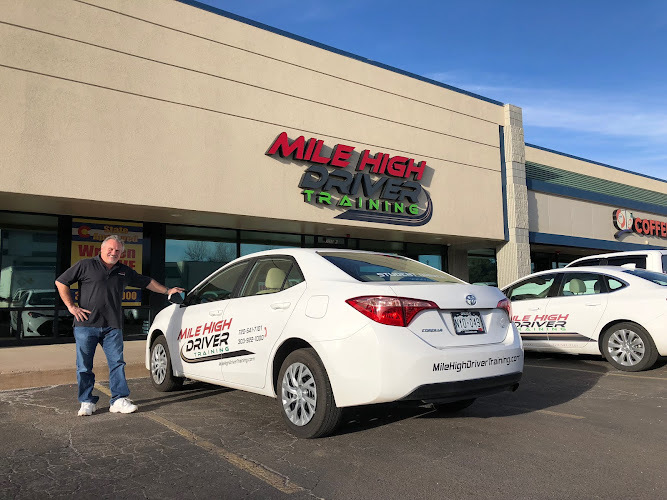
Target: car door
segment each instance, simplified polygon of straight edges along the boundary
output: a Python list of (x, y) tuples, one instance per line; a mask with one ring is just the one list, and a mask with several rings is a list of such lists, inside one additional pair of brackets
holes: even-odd
[(505, 291), (511, 302), (512, 312), (512, 320), (520, 334), (526, 348), (541, 348), (548, 347), (548, 336), (545, 325), (547, 307), (551, 296), (557, 285), (558, 276), (556, 273), (534, 275), (519, 282)]
[(205, 280), (188, 294), (183, 304), (175, 310), (168, 331), (168, 338), (178, 346), (177, 351), (185, 376), (196, 379), (207, 379), (218, 380), (222, 379), (220, 364), (221, 357), (230, 352), (229, 333), (231, 322), (226, 313), (230, 300), (234, 295), (246, 273), (250, 260), (229, 266)]
[(241, 289), (238, 297), (231, 300), (225, 315), (232, 324), (229, 333), (230, 352), (234, 353), (233, 357), (223, 357), (221, 363), (224, 381), (263, 389), (266, 383), (268, 363), (272, 351), (283, 331), (298, 301), (305, 291), (306, 285), (302, 274), (295, 260), (288, 256), (259, 257), (253, 264)]
[(606, 309), (608, 300), (607, 285), (603, 275), (585, 272), (569, 272), (564, 273), (556, 294), (550, 301), (547, 308), (547, 328), (550, 346), (556, 350), (576, 352), (586, 347), (589, 342), (597, 341), (596, 329)]

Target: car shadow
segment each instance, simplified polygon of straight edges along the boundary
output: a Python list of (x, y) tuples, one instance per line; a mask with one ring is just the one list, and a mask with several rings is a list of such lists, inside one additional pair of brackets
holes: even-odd
[(169, 392), (157, 397), (151, 398), (145, 398), (138, 400), (133, 400), (139, 407), (138, 413), (154, 411), (164, 406), (171, 405), (175, 403), (182, 403), (211, 397), (217, 395), (235, 391), (235, 389), (227, 388), (201, 382), (187, 381), (184, 385)]

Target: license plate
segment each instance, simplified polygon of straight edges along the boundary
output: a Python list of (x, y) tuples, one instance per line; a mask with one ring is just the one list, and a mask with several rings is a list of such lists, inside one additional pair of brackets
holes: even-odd
[(477, 334), (481, 334), (485, 332), (481, 317), (479, 312), (468, 311), (466, 312), (452, 312), (452, 318), (454, 323), (456, 334), (460, 335)]

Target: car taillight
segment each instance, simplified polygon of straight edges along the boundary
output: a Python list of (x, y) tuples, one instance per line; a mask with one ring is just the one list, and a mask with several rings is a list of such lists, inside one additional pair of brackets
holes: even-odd
[(499, 301), (496, 307), (500, 309), (502, 309), (506, 311), (509, 318), (511, 318), (511, 303), (509, 299), (506, 298)]
[(382, 324), (396, 326), (407, 326), (418, 313), (426, 309), (438, 309), (438, 305), (433, 302), (416, 299), (399, 297), (371, 296), (364, 296), (346, 300), (347, 303), (372, 320)]

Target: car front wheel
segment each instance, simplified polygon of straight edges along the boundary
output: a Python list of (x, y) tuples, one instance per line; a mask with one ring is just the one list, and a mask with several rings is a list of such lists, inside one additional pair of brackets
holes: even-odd
[(658, 357), (658, 353), (650, 335), (645, 329), (635, 323), (625, 322), (614, 325), (605, 331), (602, 342), (602, 351), (604, 356), (615, 368), (625, 371), (640, 371), (648, 369), (654, 365)]
[(323, 437), (332, 433), (340, 422), (342, 411), (336, 406), (331, 386), (325, 369), (322, 362), (316, 352), (310, 348), (297, 350), (288, 355), (280, 369), (277, 387), (277, 397), (282, 417), (290, 431), (296, 436), (302, 438), (314, 438)]
[(167, 392), (183, 385), (184, 379), (173, 375), (171, 362), (166, 338), (161, 334), (154, 342), (151, 347), (150, 356), (150, 376), (152, 384), (157, 391)]

